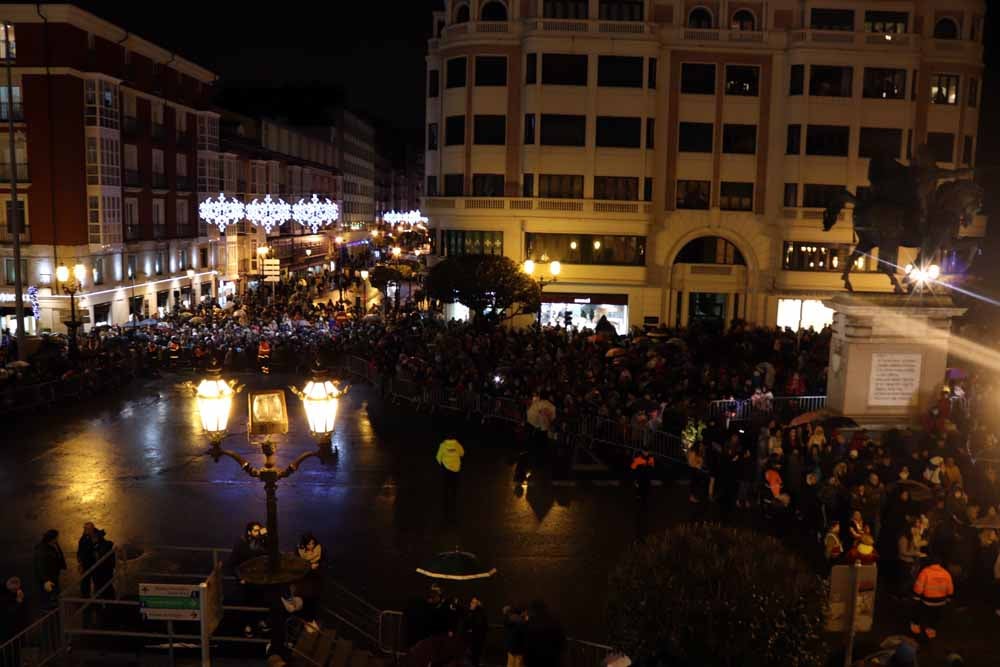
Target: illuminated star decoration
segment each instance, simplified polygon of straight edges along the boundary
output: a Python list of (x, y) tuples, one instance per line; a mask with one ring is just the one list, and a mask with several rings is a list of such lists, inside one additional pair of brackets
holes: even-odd
[(262, 201), (255, 199), (245, 206), (245, 217), (255, 226), (262, 227), (267, 235), (274, 227), (280, 226), (292, 217), (292, 207), (281, 199), (273, 200), (268, 193)]
[(310, 200), (301, 199), (292, 206), (292, 218), (301, 225), (310, 229), (314, 235), (321, 227), (332, 224), (339, 218), (339, 207), (329, 199), (321, 200), (314, 193)]
[(245, 207), (243, 203), (234, 198), (227, 199), (224, 193), (220, 193), (217, 199), (208, 198), (199, 205), (199, 216), (208, 223), (216, 225), (221, 233), (229, 226), (237, 223), (245, 217)]

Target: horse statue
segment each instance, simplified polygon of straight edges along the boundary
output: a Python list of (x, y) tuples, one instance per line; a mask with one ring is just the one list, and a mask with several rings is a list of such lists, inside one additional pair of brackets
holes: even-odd
[(879, 269), (889, 277), (896, 293), (907, 292), (896, 275), (899, 246), (918, 248), (917, 266), (929, 262), (958, 246), (960, 229), (971, 224), (983, 201), (983, 189), (970, 180), (951, 180), (939, 185), (940, 179), (960, 177), (971, 174), (971, 170), (938, 169), (924, 147), (920, 147), (912, 164), (907, 167), (890, 158), (874, 157), (870, 163), (869, 178), (872, 185), (870, 194), (861, 199), (844, 189), (831, 199), (824, 214), (824, 231), (829, 231), (836, 223), (840, 213), (847, 204), (854, 205), (854, 228), (858, 241), (846, 263), (841, 277), (847, 290), (853, 291), (850, 275), (858, 258), (870, 254), (875, 247), (879, 247)]

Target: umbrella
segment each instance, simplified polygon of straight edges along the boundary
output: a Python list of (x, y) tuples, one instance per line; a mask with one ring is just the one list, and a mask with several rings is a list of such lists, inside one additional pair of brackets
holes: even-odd
[(971, 524), (972, 528), (985, 529), (996, 529), (1000, 530), (1000, 515), (988, 515), (978, 519)]
[(532, 402), (527, 411), (526, 416), (526, 421), (532, 426), (541, 430), (547, 431), (555, 417), (556, 410), (554, 405), (549, 400), (540, 399)]
[(6, 368), (10, 369), (14, 369), (27, 368), (30, 364), (27, 362), (18, 360), (7, 364)]
[(180, 314), (180, 318), (185, 319), (191, 318), (195, 315), (193, 313), (185, 311)]
[(613, 358), (621, 356), (626, 354), (626, 350), (623, 348), (617, 347), (609, 350), (608, 351), (605, 356), (607, 358)]
[(162, 322), (162, 321), (157, 323), (157, 326), (162, 328), (166, 328), (168, 329), (173, 327), (173, 325), (167, 322)]
[(156, 319), (148, 318), (138, 322), (138, 326), (155, 326), (159, 323)]
[(476, 556), (469, 552), (460, 551), (456, 547), (454, 551), (441, 552), (429, 559), (423, 566), (416, 569), (417, 573), (433, 579), (440, 579), (462, 581), (489, 578), (496, 574), (496, 568), (485, 568)]
[(933, 493), (929, 486), (918, 481), (907, 479), (905, 480), (898, 480), (898, 484), (900, 489), (904, 488), (908, 490), (912, 499), (918, 502), (924, 502), (932, 499)]
[(205, 321), (204, 317), (198, 316), (194, 316), (196, 317), (191, 317), (189, 321), (189, 324), (195, 325), (199, 325), (203, 323)]
[(830, 409), (826, 408), (801, 414), (794, 418), (789, 424), (790, 427), (799, 426), (820, 421), (826, 422), (830, 426), (834, 428), (852, 427), (856, 427), (857, 423), (853, 420), (837, 413)]

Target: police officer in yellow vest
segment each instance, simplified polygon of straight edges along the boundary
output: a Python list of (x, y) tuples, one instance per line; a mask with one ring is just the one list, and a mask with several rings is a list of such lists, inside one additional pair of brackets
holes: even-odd
[(444, 507), (446, 516), (453, 516), (457, 503), (458, 484), (464, 450), (462, 446), (456, 439), (449, 437), (441, 442), (435, 459), (441, 467), (444, 477)]

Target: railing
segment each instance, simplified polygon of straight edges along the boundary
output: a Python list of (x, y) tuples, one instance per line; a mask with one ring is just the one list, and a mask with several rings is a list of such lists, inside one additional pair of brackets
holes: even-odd
[(23, 103), (19, 102), (14, 102), (12, 106), (9, 102), (0, 102), (0, 120), (5, 121), (9, 121), (10, 117), (11, 109), (13, 110), (13, 119), (18, 122), (23, 121)]
[(138, 170), (124, 169), (124, 183), (126, 187), (142, 187), (141, 176), (140, 172)]
[(166, 225), (162, 223), (158, 224), (154, 223), (153, 228), (153, 239), (162, 239), (166, 237)]
[(629, 200), (608, 200), (590, 199), (506, 197), (429, 197), (424, 200), (424, 208), (431, 210), (451, 210), (455, 209), (474, 210), (487, 210), (536, 211), (583, 212), (597, 214), (612, 214), (648, 217), (652, 209), (647, 203)]
[(192, 191), (193, 185), (191, 178), (187, 176), (178, 175), (176, 178), (176, 190), (181, 191)]
[(167, 181), (166, 174), (162, 173), (152, 172), (152, 187), (159, 189), (165, 189), (167, 186)]
[(26, 182), (30, 180), (29, 167), (29, 163), (16, 163), (16, 172), (12, 169), (10, 163), (0, 163), (0, 182), (10, 182), (12, 174), (16, 173), (17, 181)]
[(127, 134), (131, 134), (133, 135), (138, 133), (139, 126), (138, 119), (133, 116), (125, 116), (123, 124), (123, 132)]
[(614, 34), (653, 34), (657, 26), (641, 21), (584, 20), (580, 19), (560, 19), (542, 18), (528, 23), (529, 28), (544, 32)]
[(161, 140), (164, 138), (166, 133), (164, 124), (155, 122), (152, 122), (151, 134), (154, 139)]
[[(14, 233), (10, 230), (9, 230), (7, 225), (0, 225), (0, 242), (12, 242), (14, 239)], [(31, 230), (30, 225), (24, 225), (20, 234), (20, 240), (23, 242), (31, 242)]]
[(723, 417), (738, 421), (747, 420), (755, 416), (763, 416), (782, 413), (789, 410), (797, 414), (818, 410), (825, 407), (827, 398), (825, 395), (791, 396), (775, 397), (769, 401), (759, 401), (755, 407), (752, 399), (730, 400), (717, 400), (708, 404), (708, 415), (712, 417)]
[(59, 608), (47, 613), (19, 633), (0, 645), (0, 667), (18, 667), (29, 665), (38, 667), (48, 664), (65, 653), (62, 618)]
[(125, 227), (125, 241), (135, 241), (140, 240), (141, 236), (141, 227), (137, 224), (127, 224)]

